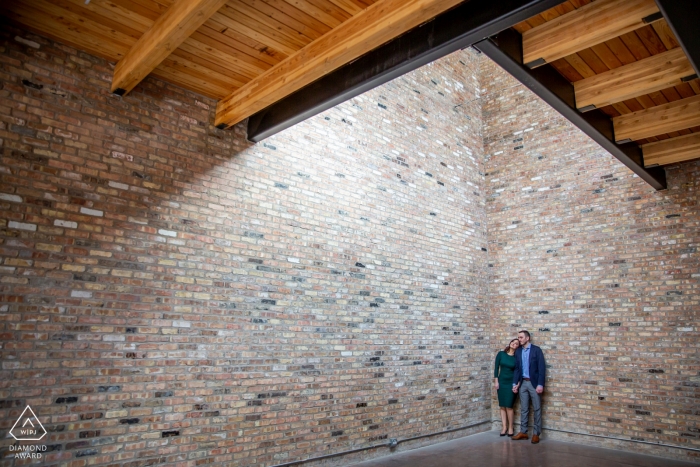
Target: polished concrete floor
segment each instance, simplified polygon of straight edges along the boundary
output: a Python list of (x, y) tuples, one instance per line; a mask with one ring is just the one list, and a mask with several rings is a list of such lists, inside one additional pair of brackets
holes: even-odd
[(488, 467), (610, 467), (698, 467), (698, 464), (671, 460), (609, 449), (599, 448), (566, 442), (542, 439), (539, 444), (534, 445), (528, 440), (513, 441), (507, 437), (500, 437), (497, 431), (487, 432), (453, 440), (427, 447), (390, 455), (385, 457), (352, 465), (352, 467), (469, 467), (473, 466)]

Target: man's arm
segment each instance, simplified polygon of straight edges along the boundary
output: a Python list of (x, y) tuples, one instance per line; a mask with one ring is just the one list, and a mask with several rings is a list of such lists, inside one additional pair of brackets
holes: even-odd
[(516, 351), (514, 355), (515, 357), (515, 367), (513, 375), (513, 386), (517, 386), (519, 384), (522, 371), (521, 366), (521, 355), (519, 358), (519, 352)]
[(538, 364), (538, 379), (537, 383), (538, 387), (544, 388), (545, 382), (545, 376), (546, 368), (544, 355), (541, 349), (538, 348), (539, 352), (538, 353), (537, 366)]

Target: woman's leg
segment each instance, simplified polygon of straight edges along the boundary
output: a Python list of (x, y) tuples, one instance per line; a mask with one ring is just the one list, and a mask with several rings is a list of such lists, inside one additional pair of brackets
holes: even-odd
[(514, 429), (513, 425), (514, 421), (514, 415), (513, 408), (507, 408), (505, 409), (506, 413), (506, 417), (508, 421), (508, 429), (507, 433), (510, 434), (514, 434)]
[[(500, 407), (500, 412), (502, 423), (502, 427), (501, 434), (506, 433), (506, 432), (508, 425), (507, 415), (506, 410), (508, 410), (504, 407)], [(512, 408), (511, 411), (512, 413)]]

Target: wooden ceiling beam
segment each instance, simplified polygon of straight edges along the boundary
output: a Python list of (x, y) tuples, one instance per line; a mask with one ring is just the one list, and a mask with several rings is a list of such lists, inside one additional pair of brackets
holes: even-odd
[(679, 100), (647, 109), (623, 115), (613, 118), (614, 132), (616, 141), (636, 140), (690, 128), (700, 125), (700, 94), (696, 96)]
[(523, 32), (523, 63), (531, 68), (554, 61), (639, 28), (662, 17), (654, 0), (598, 0), (527, 31)]
[(666, 165), (674, 163), (687, 161), (700, 158), (700, 132), (647, 144), (642, 146), (645, 167), (660, 165)]
[[(391, 40), (350, 62), (325, 75), (321, 78), (250, 116), (247, 125), (247, 139), (252, 142), (258, 142), (298, 123), (363, 93), (456, 51), (470, 46), (480, 40), (560, 4), (561, 0), (469, 0), (423, 24)], [(612, 123), (608, 120), (612, 136)]]
[(349, 19), (260, 75), (218, 103), (216, 115), (216, 125), (220, 128), (230, 127), (259, 111), (390, 40), (412, 29), (459, 4), (463, 0), (380, 0)]
[(111, 91), (122, 96), (131, 90), (150, 73), (182, 43), (228, 1), (226, 0), (176, 0), (155, 22), (149, 30), (145, 32), (129, 51), (116, 65), (112, 82)]
[(692, 77), (695, 73), (683, 50), (679, 47), (666, 52), (658, 54), (636, 62), (575, 82), (576, 104), (577, 108), (584, 111), (601, 107), (681, 84), (683, 79)]

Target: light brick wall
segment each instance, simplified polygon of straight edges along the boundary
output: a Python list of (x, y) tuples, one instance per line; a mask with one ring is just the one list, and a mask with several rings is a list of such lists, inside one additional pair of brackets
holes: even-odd
[[(668, 190), (656, 192), (491, 61), (481, 61), (489, 248), (491, 337), (494, 352), (524, 327), (533, 333), (533, 342), (543, 347), (548, 365), (548, 382), (544, 399), (544, 426), (553, 429), (700, 449), (700, 335), (698, 324), (700, 309), (700, 212), (699, 207), (700, 161), (667, 167)], [(590, 437), (567, 438), (699, 461), (698, 453)], [(560, 433), (547, 431), (549, 437)]]
[(106, 61), (12, 28), (3, 29), (0, 48), (0, 142), (0, 333), (1, 337), (0, 426), (6, 431), (28, 403), (48, 428), (46, 462), (64, 465), (272, 465), (460, 427), (490, 419), (490, 359), (485, 268), (487, 253), (478, 58), (471, 52), (460, 52), (337, 107), (255, 146), (245, 141), (241, 128), (224, 132), (212, 126), (215, 102), (150, 78), (124, 99), (109, 94), (112, 68)]

